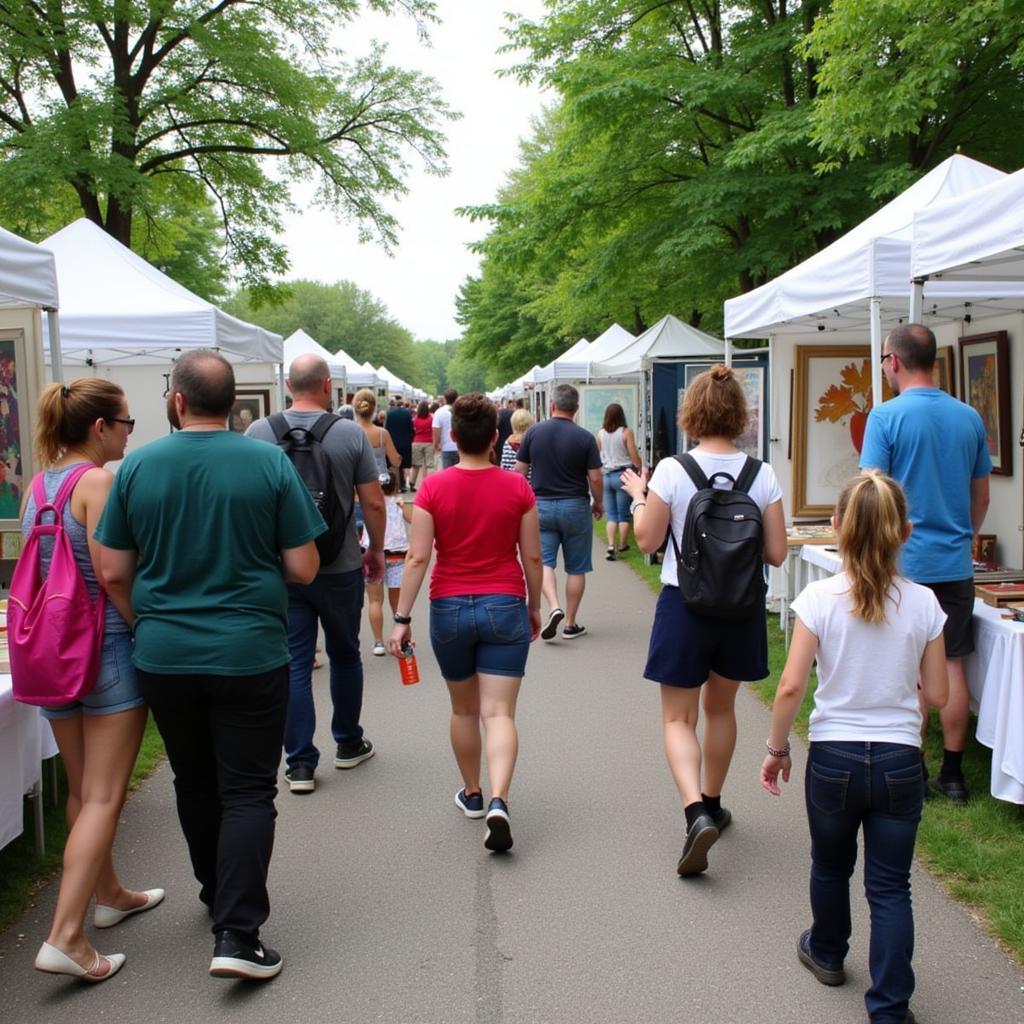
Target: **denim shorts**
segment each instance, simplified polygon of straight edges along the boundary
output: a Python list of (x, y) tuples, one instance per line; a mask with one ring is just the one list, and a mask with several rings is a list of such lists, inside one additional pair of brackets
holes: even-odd
[(445, 680), (454, 682), (468, 679), (479, 673), (498, 676), (519, 677), (524, 676), (530, 641), (530, 630), (525, 599), (510, 595), (493, 594), (446, 597), (430, 600), (430, 636), (433, 651)]
[(557, 567), (557, 557), (559, 546), (563, 551), (565, 573), (575, 575), (592, 572), (592, 548), (594, 539), (590, 503), (588, 498), (540, 499), (536, 502), (538, 511), (543, 565), (553, 569)]
[(604, 484), (604, 505), (607, 521), (614, 523), (628, 522), (630, 518), (629, 509), (632, 500), (627, 492), (621, 487), (623, 470), (619, 469), (605, 474), (603, 478)]
[(93, 716), (113, 714), (137, 708), (144, 704), (132, 660), (133, 640), (128, 631), (105, 634), (102, 650), (99, 672), (93, 689), (78, 701), (52, 708), (41, 708), (41, 716), (52, 721), (71, 718), (80, 713)]
[(711, 671), (727, 679), (746, 681), (760, 680), (768, 676), (766, 613), (763, 607), (758, 607), (748, 619), (729, 620), (694, 614), (684, 604), (678, 588), (665, 585), (657, 601), (644, 677), (663, 684), (683, 688), (695, 688), (703, 685)]

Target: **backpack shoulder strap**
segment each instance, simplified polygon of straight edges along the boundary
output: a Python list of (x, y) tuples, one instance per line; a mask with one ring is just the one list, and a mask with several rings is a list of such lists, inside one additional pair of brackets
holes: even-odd
[(314, 422), (309, 431), (312, 436), (318, 443), (322, 443), (326, 435), (336, 422), (340, 421), (340, 417), (333, 413), (325, 412)]
[[(73, 467), (65, 478), (51, 503), (60, 513), (69, 502), (74, 488), (85, 473), (96, 467), (91, 463), (82, 463)], [(42, 483), (40, 479), (40, 489), (42, 489)]]
[(742, 469), (734, 483), (733, 490), (748, 493), (756, 478), (762, 465), (762, 461), (748, 455)]
[(676, 461), (683, 467), (698, 490), (702, 490), (710, 487), (710, 483), (706, 475), (701, 468), (694, 457), (689, 452), (684, 454), (675, 456)]
[(267, 421), (274, 433), (276, 442), (280, 443), (291, 428), (283, 412), (277, 412), (267, 417)]

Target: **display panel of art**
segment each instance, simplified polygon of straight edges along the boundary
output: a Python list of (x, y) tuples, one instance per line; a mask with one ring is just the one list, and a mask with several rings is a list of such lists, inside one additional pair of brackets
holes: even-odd
[(24, 457), (30, 455), (30, 443), (27, 437), (23, 440), (23, 411), (20, 406), (19, 393), (25, 382), (19, 378), (24, 346), (22, 331), (5, 331), (0, 334), (0, 530), (19, 530), (19, 509), (25, 483), (30, 477), (30, 467), (25, 465)]
[[(744, 392), (748, 413), (747, 427), (735, 441), (737, 447), (753, 457), (764, 460), (765, 456), (764, 442), (765, 370), (762, 366), (734, 366), (733, 371)], [(679, 390), (679, 408), (682, 403), (686, 390), (699, 374), (708, 370), (715, 364), (709, 363), (686, 363), (684, 373), (684, 388)], [(689, 450), (698, 443), (698, 439), (689, 436), (680, 427), (679, 434), (679, 454)]]
[(935, 362), (932, 373), (933, 385), (950, 395), (956, 397), (957, 393), (955, 385), (955, 360), (953, 346), (945, 346), (937, 349)]
[(602, 426), (606, 407), (613, 402), (622, 405), (627, 425), (636, 433), (638, 421), (638, 384), (585, 384), (579, 386), (580, 407), (575, 421), (596, 436)]
[[(842, 346), (797, 346), (794, 382), (792, 454), (793, 458), (793, 516), (831, 516), (841, 484), (857, 472), (868, 414), (872, 406), (870, 345), (846, 345)], [(886, 398), (892, 394), (884, 384)]]
[(1012, 458), (1010, 416), (1010, 383), (1008, 359), (1008, 337), (1005, 331), (959, 338), (961, 400), (968, 404), (978, 412), (983, 421), (994, 474), (1012, 476)]
[(236, 400), (232, 408), (230, 418), (230, 429), (235, 432), (244, 433), (254, 420), (267, 416), (270, 411), (270, 389), (248, 389), (238, 388), (236, 392)]

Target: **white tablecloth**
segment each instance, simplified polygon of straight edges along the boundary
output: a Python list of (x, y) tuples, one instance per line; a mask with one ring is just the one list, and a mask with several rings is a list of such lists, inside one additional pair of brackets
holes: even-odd
[(41, 773), (41, 761), (56, 754), (57, 750), (48, 721), (42, 718), (37, 708), (15, 702), (11, 691), (12, 683), (10, 674), (0, 674), (0, 849), (22, 833), (23, 827), (23, 797), (39, 781)]
[[(973, 617), (976, 651), (965, 659), (965, 670), (971, 697), (978, 714), (976, 739), (993, 751), (990, 785), (991, 794), (998, 799), (1024, 805), (1024, 624), (1002, 619), (999, 611), (976, 598)], [(820, 546), (805, 545), (801, 550), (801, 560), (814, 567), (808, 574), (812, 576), (837, 572), (841, 566), (839, 555)]]

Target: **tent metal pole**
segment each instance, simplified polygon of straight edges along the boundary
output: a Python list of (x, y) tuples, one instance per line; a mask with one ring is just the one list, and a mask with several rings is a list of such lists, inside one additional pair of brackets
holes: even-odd
[(725, 364), (727, 367), (731, 367), (733, 363), (733, 347), (730, 339), (726, 338), (724, 341), (725, 351), (724, 350), (725, 358)]
[(280, 409), (283, 413), (286, 407), (285, 365), (282, 363), (278, 365), (278, 382)]
[(882, 348), (881, 299), (873, 296), (870, 300), (870, 334), (871, 356), (872, 402), (873, 408), (881, 405), (883, 399), (881, 355)]
[(923, 296), (924, 278), (914, 278), (911, 283), (911, 288), (909, 308), (909, 321), (912, 323), (921, 323), (923, 307)]
[(58, 313), (56, 309), (46, 309), (51, 365), (51, 372), (52, 382), (62, 384), (64, 380)]

